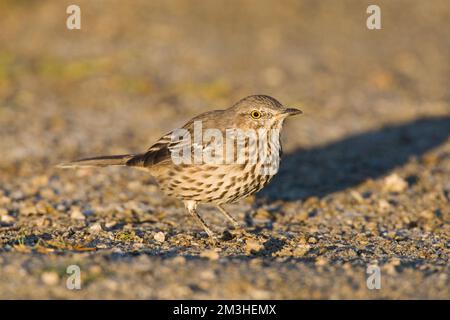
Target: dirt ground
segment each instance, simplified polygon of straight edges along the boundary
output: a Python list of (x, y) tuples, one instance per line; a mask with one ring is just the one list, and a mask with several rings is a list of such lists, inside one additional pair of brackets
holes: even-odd
[[(366, 29), (368, 1), (158, 1), (76, 1), (81, 8), (81, 30), (66, 29), (66, 8), (72, 1), (0, 1), (0, 6), (0, 252), (0, 298), (57, 298), (80, 299), (106, 298), (197, 299), (334, 299), (338, 298), (449, 299), (450, 141), (450, 6), (448, 1), (377, 1), (382, 13), (382, 30)], [(225, 107), (250, 94), (268, 94), (288, 105), (300, 107), (305, 115), (288, 121), (283, 132), (284, 156), (279, 174), (263, 192), (226, 208), (245, 225), (250, 237), (237, 234), (211, 206), (200, 207), (200, 213), (222, 240), (215, 249), (178, 201), (165, 196), (144, 172), (126, 168), (62, 170), (53, 167), (58, 163), (80, 157), (145, 151), (160, 136), (201, 112)], [(81, 290), (68, 290), (66, 285), (68, 265), (79, 265), (81, 272)], [(370, 265), (380, 266), (381, 289), (368, 290), (366, 268)]]

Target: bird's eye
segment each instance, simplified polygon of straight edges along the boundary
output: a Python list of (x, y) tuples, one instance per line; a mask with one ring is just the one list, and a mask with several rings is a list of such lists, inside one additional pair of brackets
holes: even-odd
[(259, 111), (255, 110), (254, 109), (251, 113), (251, 117), (254, 119), (258, 119), (261, 118), (261, 113)]

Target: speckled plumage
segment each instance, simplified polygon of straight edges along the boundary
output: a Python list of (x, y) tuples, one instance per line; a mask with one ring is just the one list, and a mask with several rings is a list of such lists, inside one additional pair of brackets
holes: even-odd
[[(196, 147), (204, 150), (213, 146), (211, 141), (201, 141), (201, 146), (194, 145), (195, 123), (202, 123), (202, 133), (209, 129), (216, 129), (225, 137), (229, 130), (251, 131), (261, 133), (271, 133), (274, 138), (261, 139), (253, 140), (245, 140), (245, 150), (243, 161), (236, 163), (236, 161), (215, 163), (174, 163), (172, 153), (176, 150), (181, 150), (183, 142), (173, 140), (173, 130), (162, 137), (144, 153), (135, 155), (105, 156), (79, 160), (61, 166), (65, 167), (90, 166), (123, 165), (142, 168), (148, 171), (156, 180), (161, 188), (166, 194), (181, 199), (190, 213), (198, 220), (210, 237), (214, 235), (198, 214), (196, 208), (198, 203), (213, 203), (237, 228), (239, 225), (220, 205), (235, 202), (260, 190), (269, 183), (276, 172), (280, 161), (281, 151), (280, 134), (284, 120), (287, 116), (300, 113), (299, 110), (286, 108), (279, 102), (273, 98), (263, 95), (256, 95), (244, 98), (228, 109), (211, 111), (207, 112), (195, 117), (186, 123), (183, 127), (190, 135), (192, 158)], [(259, 144), (263, 145), (267, 151), (263, 157), (251, 158), (258, 149)], [(268, 163), (274, 166), (275, 170), (265, 174), (261, 171)], [(225, 141), (221, 144), (217, 144), (221, 150), (225, 152), (226, 145)], [(233, 155), (233, 160), (237, 160), (237, 150)], [(259, 114), (259, 118), (254, 117), (254, 112)]]

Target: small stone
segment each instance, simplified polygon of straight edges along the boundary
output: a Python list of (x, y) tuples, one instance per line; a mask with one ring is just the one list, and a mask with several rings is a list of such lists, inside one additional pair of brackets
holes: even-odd
[(298, 243), (302, 245), (307, 243), (307, 241), (306, 237), (302, 235), (302, 237), (301, 235), (298, 239)]
[(305, 255), (310, 250), (311, 246), (306, 244), (300, 244), (295, 248), (293, 252), (294, 256), (299, 257), (301, 257)]
[(422, 161), (427, 165), (435, 165), (439, 160), (439, 158), (437, 154), (435, 153), (428, 153), (430, 154), (426, 154), (422, 157)]
[(66, 206), (63, 204), (57, 204), (56, 209), (58, 211), (62, 212), (66, 210)]
[(388, 262), (394, 266), (398, 266), (401, 265), (401, 260), (398, 258), (393, 258)]
[(160, 232), (162, 231), (158, 232), (154, 235), (154, 239), (159, 242), (162, 243), (165, 241), (165, 236), (164, 232)]
[(222, 235), (222, 238), (220, 238), (224, 241), (229, 241), (233, 239), (235, 237), (227, 230), (225, 230)]
[(134, 243), (133, 245), (133, 249), (135, 250), (139, 250), (143, 248), (144, 246), (144, 244), (142, 243)]
[(117, 225), (117, 222), (113, 221), (109, 221), (111, 222), (107, 222), (105, 225), (106, 228), (109, 229), (110, 229)]
[(48, 227), (52, 225), (52, 220), (44, 216), (44, 217), (39, 218), (36, 222), (37, 226), (42, 227)]
[(53, 199), (55, 196), (55, 192), (50, 188), (44, 188), (39, 192), (42, 197), (46, 199)]
[(138, 181), (132, 181), (127, 184), (127, 188), (133, 191), (138, 191), (142, 189), (142, 184), (141, 182), (137, 180)]
[(25, 215), (29, 215), (36, 214), (38, 213), (36, 207), (32, 206), (27, 206), (20, 209), (20, 214)]
[(201, 280), (212, 281), (216, 278), (216, 275), (213, 270), (207, 269), (205, 269), (199, 273), (199, 277)]
[(31, 181), (32, 185), (38, 187), (40, 187), (48, 185), (48, 181), (49, 183), (48, 177), (43, 175), (38, 175), (40, 176), (35, 176)]
[(83, 213), (82, 211), (83, 215), (88, 216), (90, 216), (94, 214), (94, 211), (91, 209), (86, 209), (88, 210), (84, 210)]
[(42, 202), (40, 202), (36, 204), (36, 211), (39, 215), (40, 214), (46, 215), (45, 214), (49, 213), (49, 210), (53, 210), (53, 208), (46, 203)]
[(11, 223), (15, 222), (16, 219), (12, 216), (8, 215), (0, 215), (0, 221), (6, 223)]
[(294, 217), (294, 221), (298, 222), (301, 221), (305, 221), (309, 216), (309, 212), (305, 210), (300, 210)]
[(270, 220), (271, 216), (270, 212), (265, 209), (259, 208), (255, 213), (253, 217), (256, 220)]
[(313, 237), (311, 237), (308, 239), (308, 243), (314, 244), (317, 243), (317, 239)]
[(55, 272), (50, 271), (48, 272), (43, 272), (41, 275), (41, 279), (44, 284), (51, 286), (57, 285), (59, 281), (59, 277), (57, 273)]
[(98, 275), (102, 273), (102, 270), (101, 266), (97, 265), (94, 265), (89, 268), (89, 272), (94, 275)]
[(318, 257), (316, 260), (315, 265), (318, 266), (323, 266), (327, 264), (328, 262), (326, 258), (324, 257)]
[(73, 207), (70, 212), (70, 215), (71, 219), (78, 220), (85, 220), (86, 218), (84, 214), (81, 211), (79, 207)]
[(252, 299), (261, 300), (266, 300), (270, 298), (272, 293), (266, 290), (253, 289), (251, 292), (251, 297)]
[(406, 190), (408, 186), (408, 183), (402, 178), (396, 174), (395, 173), (390, 175), (384, 179), (384, 183), (383, 190), (386, 192), (391, 192), (398, 193), (402, 192)]
[(396, 275), (397, 271), (395, 267), (399, 265), (400, 264), (396, 262), (398, 261), (393, 260), (395, 261), (391, 261), (385, 264), (382, 269), (383, 269), (383, 271), (390, 275)]
[(261, 243), (254, 239), (249, 239), (247, 240), (246, 241), (246, 248), (245, 246), (246, 251), (250, 253), (251, 252), (256, 252), (262, 249), (263, 247), (263, 245)]
[(129, 223), (123, 226), (123, 230), (133, 230), (133, 225)]
[(95, 223), (89, 227), (89, 230), (94, 233), (99, 232), (103, 230), (101, 224), (99, 223)]
[(0, 199), (0, 205), (5, 205), (11, 203), (11, 199), (5, 196), (1, 196)]
[(429, 220), (433, 219), (435, 215), (434, 214), (431, 210), (424, 210), (420, 213), (420, 217), (425, 218), (423, 219)]
[(186, 258), (182, 256), (178, 256), (174, 257), (172, 261), (173, 261), (173, 263), (178, 265), (182, 265), (186, 263)]
[(383, 199), (382, 199), (378, 201), (378, 206), (381, 211), (387, 211), (391, 206), (388, 201), (387, 201)]
[(206, 250), (202, 252), (201, 251), (200, 257), (208, 258), (210, 260), (218, 260), (219, 258), (219, 253), (215, 250)]
[(24, 193), (22, 191), (18, 190), (11, 193), (10, 197), (14, 200), (19, 200), (25, 197)]
[(355, 200), (358, 204), (360, 204), (364, 203), (364, 199), (360, 193), (356, 191), (352, 190), (350, 193), (350, 194)]
[(367, 222), (365, 226), (367, 230), (373, 231), (377, 230), (377, 223), (372, 221), (373, 222)]

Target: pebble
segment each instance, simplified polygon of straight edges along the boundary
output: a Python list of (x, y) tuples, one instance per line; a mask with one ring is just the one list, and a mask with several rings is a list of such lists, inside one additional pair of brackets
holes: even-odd
[(387, 211), (391, 206), (388, 201), (384, 200), (385, 199), (380, 199), (378, 202), (378, 206), (381, 211)]
[(129, 183), (128, 181), (127, 188), (133, 191), (138, 191), (142, 188), (142, 184), (141, 181), (130, 181)]
[(95, 233), (98, 232), (99, 232), (103, 230), (101, 224), (99, 223), (95, 223), (89, 227), (89, 229), (90, 231)]
[(98, 275), (102, 273), (102, 269), (101, 266), (97, 265), (94, 265), (89, 268), (89, 271), (91, 274)]
[(295, 248), (293, 252), (294, 256), (301, 257), (308, 253), (311, 247), (310, 245), (300, 244)]
[(384, 180), (383, 190), (386, 192), (400, 193), (406, 190), (408, 186), (408, 184), (405, 180), (395, 173), (386, 177)]
[(85, 220), (86, 218), (84, 214), (82, 212), (79, 207), (73, 207), (70, 212), (70, 215), (71, 219), (78, 220)]
[(40, 187), (48, 185), (48, 183), (49, 181), (47, 176), (43, 175), (39, 175), (34, 177), (31, 179), (31, 184), (36, 187)]
[(115, 221), (110, 221), (106, 223), (105, 226), (107, 229), (113, 228), (113, 227), (117, 225), (117, 222)]
[(423, 210), (420, 214), (421, 217), (427, 220), (433, 219), (435, 217), (434, 213), (430, 210), (426, 209), (428, 210)]
[(2, 215), (0, 213), (0, 221), (6, 223), (12, 223), (16, 221), (16, 220), (13, 216), (7, 215), (8, 214)]
[(207, 269), (203, 270), (199, 273), (199, 277), (201, 280), (212, 281), (216, 278), (216, 275), (214, 271), (210, 269)]
[(384, 265), (382, 269), (388, 274), (390, 275), (394, 275), (398, 272), (397, 271), (395, 267), (400, 265), (400, 261), (398, 259), (394, 258), (393, 258)]
[(318, 257), (316, 260), (315, 265), (318, 266), (323, 266), (327, 264), (328, 262), (326, 258), (324, 257)]
[(162, 231), (158, 232), (154, 235), (154, 239), (159, 242), (162, 243), (165, 241), (165, 236), (164, 232), (160, 232)]
[(178, 256), (174, 257), (172, 261), (173, 261), (174, 264), (180, 265), (184, 265), (186, 262), (186, 258), (182, 256)]
[(231, 234), (228, 230), (224, 230), (223, 234), (222, 235), (221, 239), (225, 241), (229, 241), (233, 239), (234, 238), (233, 234)]
[(317, 243), (317, 239), (313, 237), (311, 237), (308, 239), (308, 243), (314, 244)]
[(218, 260), (220, 256), (219, 257), (219, 253), (216, 250), (212, 249), (211, 250), (207, 250), (203, 251), (200, 253), (200, 257), (208, 258), (210, 260)]
[(26, 206), (20, 209), (20, 214), (25, 215), (31, 215), (36, 214), (38, 213), (36, 207), (34, 206)]
[(44, 188), (39, 192), (42, 197), (48, 199), (53, 199), (55, 196), (55, 192), (50, 188)]
[(256, 220), (269, 220), (271, 217), (271, 215), (269, 211), (261, 208), (256, 211), (253, 218)]
[(52, 225), (52, 220), (44, 216), (40, 218), (36, 221), (36, 224), (40, 227), (48, 227)]
[(294, 220), (297, 221), (303, 221), (307, 220), (309, 216), (309, 212), (305, 210), (301, 210), (294, 216)]
[(271, 294), (271, 292), (266, 290), (254, 289), (251, 292), (251, 297), (252, 299), (261, 300), (266, 300), (270, 298)]
[(248, 253), (260, 251), (263, 247), (263, 246), (261, 243), (254, 239), (247, 239), (246, 241), (245, 248)]
[(51, 286), (57, 285), (59, 281), (59, 277), (57, 273), (55, 272), (50, 271), (48, 272), (43, 272), (41, 275), (41, 279), (44, 284)]
[(364, 203), (364, 199), (361, 194), (357, 191), (352, 190), (350, 193), (350, 194), (355, 200), (358, 204), (360, 204)]
[(11, 203), (11, 199), (5, 196), (1, 196), (3, 197), (0, 197), (0, 205), (5, 205)]

